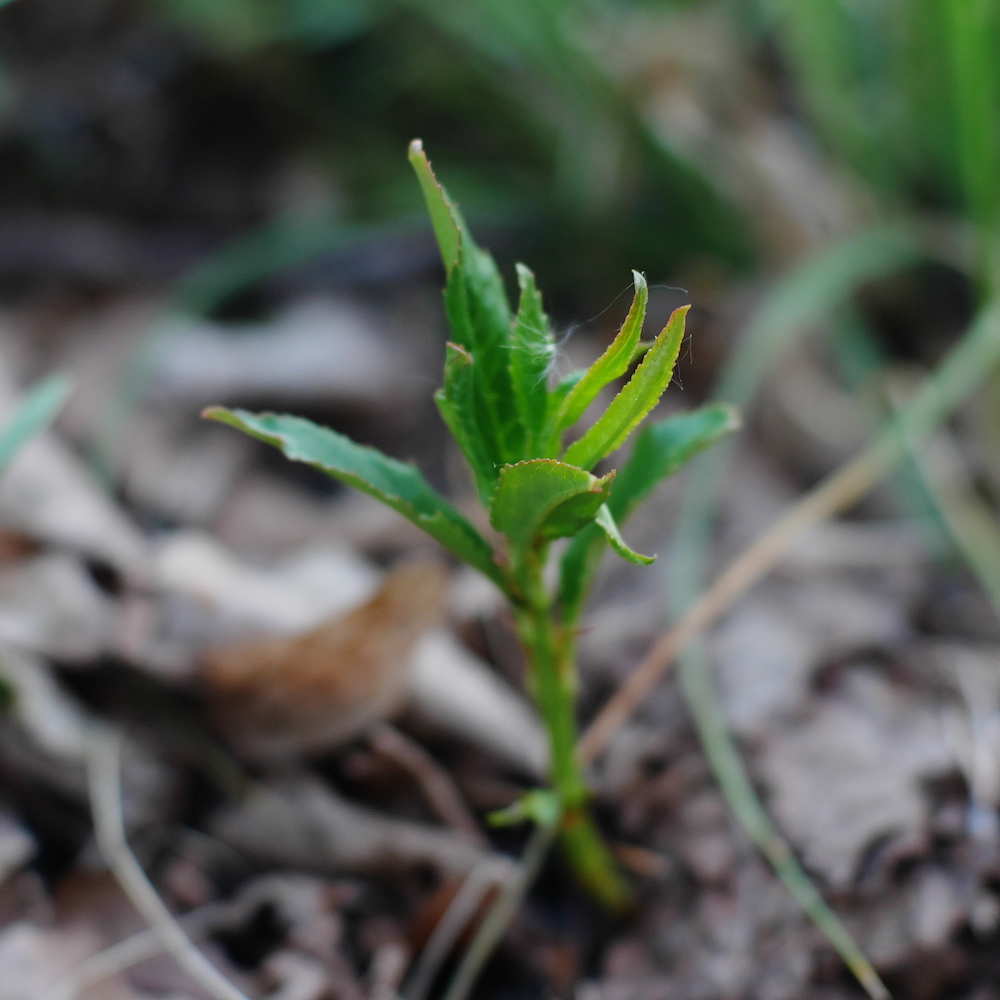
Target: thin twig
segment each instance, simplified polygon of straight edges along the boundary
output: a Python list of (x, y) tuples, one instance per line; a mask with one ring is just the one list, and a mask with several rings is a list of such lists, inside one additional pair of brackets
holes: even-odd
[(584, 762), (592, 762), (602, 751), (615, 731), (622, 725), (670, 667), (681, 650), (718, 617), (743, 593), (778, 564), (794, 539), (803, 531), (858, 500), (885, 471), (890, 459), (883, 450), (874, 445), (849, 463), (807, 495), (728, 567), (673, 628), (664, 634), (592, 722), (580, 740), (578, 752)]
[[(85, 959), (43, 995), (41, 1000), (75, 1000), (79, 993), (116, 974), (127, 970), (161, 954), (166, 950), (163, 941), (154, 930), (148, 928), (124, 939)], [(196, 940), (211, 932), (213, 928), (228, 921), (233, 913), (230, 903), (211, 903), (176, 918), (190, 938)]]
[(474, 866), (436, 925), (419, 958), (402, 993), (404, 1000), (424, 1000), (431, 988), (441, 968), (461, 935), (478, 910), (490, 889), (496, 885), (501, 885), (516, 875), (516, 866), (497, 856), (483, 858)]
[(509, 880), (486, 916), (465, 953), (445, 996), (444, 1000), (466, 1000), (484, 966), (500, 941), (538, 873), (557, 830), (558, 824), (539, 824), (533, 832), (521, 860), (517, 874)]
[(384, 723), (378, 725), (371, 730), (370, 741), (374, 749), (406, 770), (417, 782), (426, 800), (444, 823), (462, 833), (475, 845), (484, 848), (489, 846), (488, 842), (448, 772), (421, 746), (394, 727)]
[(191, 976), (216, 1000), (249, 1000), (246, 996), (223, 976), (195, 946), (162, 901), (128, 846), (125, 832), (121, 796), (120, 767), (121, 742), (117, 732), (95, 727), (88, 735), (88, 780), (96, 841), (103, 857), (125, 893), (159, 938), (164, 947)]
[[(404, 976), (410, 955), (408, 947), (400, 941), (390, 941), (378, 946), (372, 960), (369, 974), (370, 984), (368, 1000), (398, 1000), (398, 988)], [(325, 996), (327, 991), (323, 990)]]
[(728, 567), (673, 628), (664, 635), (591, 723), (577, 747), (582, 760), (590, 763), (602, 752), (613, 733), (622, 725), (669, 668), (679, 652), (730, 606), (740, 595), (777, 565), (794, 539), (805, 530), (857, 501), (900, 459), (911, 444), (919, 440), (951, 412), (995, 367), (1000, 354), (1000, 305), (993, 303), (980, 317), (934, 375), (925, 381), (918, 394), (873, 444), (818, 485)]

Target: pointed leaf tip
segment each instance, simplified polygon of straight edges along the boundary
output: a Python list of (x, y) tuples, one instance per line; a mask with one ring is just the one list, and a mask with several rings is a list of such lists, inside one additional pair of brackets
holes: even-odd
[(633, 360), (640, 340), (648, 299), (648, 289), (645, 278), (640, 272), (633, 270), (634, 292), (633, 300), (625, 320), (614, 340), (605, 351), (587, 370), (561, 403), (556, 420), (556, 431), (561, 432), (576, 423), (605, 386), (626, 373)]
[(421, 140), (415, 138), (409, 145), (408, 158), (416, 173), (431, 220), (446, 272), (450, 272), (458, 262), (462, 239), (462, 225), (460, 217), (443, 186), (437, 179), (424, 150)]
[(563, 461), (589, 470), (601, 459), (621, 446), (635, 428), (657, 403), (671, 380), (685, 331), (685, 322), (690, 306), (682, 306), (672, 313), (667, 323), (650, 348), (628, 382), (615, 398), (604, 413), (586, 433), (566, 450)]
[(375, 448), (360, 445), (343, 435), (299, 417), (269, 413), (258, 414), (212, 406), (207, 414), (281, 450), (289, 459), (311, 465), (338, 480), (379, 500), (407, 518), (461, 559), (478, 569), (502, 588), (507, 587), (507, 579), (494, 559), (491, 546), (462, 515), (432, 488), (415, 465), (385, 455)]
[(657, 556), (646, 556), (632, 550), (624, 541), (609, 507), (605, 504), (600, 507), (595, 518), (596, 524), (601, 528), (613, 550), (623, 559), (637, 565), (647, 566), (655, 562)]

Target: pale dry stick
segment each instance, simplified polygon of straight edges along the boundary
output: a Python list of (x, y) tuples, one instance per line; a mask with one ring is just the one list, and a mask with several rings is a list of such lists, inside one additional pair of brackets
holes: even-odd
[(993, 301), (977, 318), (970, 330), (906, 407), (874, 443), (819, 484), (727, 568), (672, 629), (663, 636), (593, 721), (577, 745), (582, 760), (589, 763), (596, 759), (613, 735), (663, 676), (681, 650), (730, 606), (740, 595), (777, 565), (793, 540), (804, 531), (858, 500), (905, 454), (908, 448), (933, 428), (994, 370), (1000, 357), (1000, 302)]
[(95, 727), (87, 737), (88, 780), (95, 835), (101, 854), (129, 899), (160, 939), (164, 947), (191, 976), (216, 1000), (249, 1000), (246, 996), (223, 976), (195, 946), (162, 901), (128, 846), (122, 809), (120, 771), (121, 742), (117, 732)]
[[(43, 994), (40, 1000), (75, 1000), (79, 993), (110, 977), (164, 953), (166, 949), (159, 935), (153, 929), (146, 929), (117, 942), (83, 961)], [(193, 940), (203, 937), (216, 927), (227, 922), (232, 915), (232, 907), (226, 903), (211, 903), (178, 917), (178, 922)]]
[(503, 884), (516, 874), (516, 864), (495, 856), (482, 858), (468, 875), (437, 924), (423, 949), (402, 993), (404, 1000), (424, 1000), (445, 961), (463, 932), (477, 912), (492, 886)]
[(373, 749), (387, 757), (404, 769), (415, 779), (428, 803), (447, 825), (460, 832), (478, 847), (489, 848), (488, 842), (462, 798), (461, 794), (447, 771), (421, 746), (394, 727), (384, 723), (376, 726), (370, 731), (370, 742)]
[(671, 630), (664, 634), (587, 728), (578, 745), (578, 753), (585, 763), (592, 763), (606, 746), (611, 737), (650, 692), (686, 645), (725, 611), (737, 598), (778, 564), (790, 545), (799, 534), (861, 498), (892, 462), (885, 448), (877, 445), (864, 452), (821, 483), (729, 566)]
[(466, 1000), (482, 969), (499, 943), (537, 875), (558, 829), (558, 823), (537, 825), (525, 849), (516, 874), (509, 879), (483, 921), (464, 955), (443, 1000)]
[(371, 983), (367, 1000), (399, 1000), (398, 988), (403, 979), (410, 956), (408, 947), (400, 941), (390, 941), (378, 946), (372, 959), (369, 975)]

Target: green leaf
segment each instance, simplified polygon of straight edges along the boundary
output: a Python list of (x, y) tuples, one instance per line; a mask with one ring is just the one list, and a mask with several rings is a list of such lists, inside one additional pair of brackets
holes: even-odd
[(740, 417), (735, 407), (723, 404), (712, 404), (693, 411), (674, 415), (645, 427), (637, 437), (629, 459), (619, 471), (609, 503), (609, 508), (617, 521), (624, 522), (637, 504), (662, 480), (671, 476), (694, 456), (740, 427)]
[(510, 366), (512, 347), (512, 318), (503, 281), (491, 256), (476, 245), (459, 211), (435, 176), (419, 142), (415, 140), (410, 146), (410, 157), (423, 191), (447, 273), (445, 304), (454, 342), (470, 353), (474, 362), (472, 374), (475, 418), (485, 449), (495, 467), (522, 459), (525, 453), (525, 430), (515, 399)]
[(62, 408), (72, 388), (71, 380), (61, 373), (47, 378), (33, 387), (21, 403), (7, 424), (0, 432), (0, 471), (6, 468), (25, 444), (48, 427)]
[(422, 190), (442, 257), (446, 273), (450, 273), (458, 261), (462, 235), (463, 223), (456, 207), (451, 203), (443, 186), (437, 181), (420, 140), (415, 138), (409, 145), (409, 160), (415, 171)]
[(616, 553), (624, 559), (637, 565), (647, 566), (653, 563), (657, 557), (641, 555), (628, 547), (621, 536), (616, 522), (608, 507), (605, 503), (599, 509), (594, 522), (603, 532), (608, 542)]
[(559, 822), (562, 814), (562, 807), (556, 792), (549, 789), (533, 789), (522, 795), (510, 805), (502, 809), (488, 813), (487, 821), (491, 826), (498, 827), (518, 825), (531, 820), (541, 826), (550, 827)]
[(654, 341), (644, 341), (640, 340), (635, 349), (629, 361), (629, 368), (640, 361), (651, 348), (653, 345)]
[(563, 461), (589, 470), (602, 458), (620, 447), (639, 423), (656, 404), (670, 382), (685, 330), (685, 320), (689, 307), (685, 306), (674, 311), (667, 324), (627, 383), (605, 412), (585, 434), (568, 448)]
[(540, 538), (555, 538), (574, 534), (591, 521), (607, 498), (614, 473), (599, 479), (587, 472), (553, 459), (535, 459), (503, 467), (500, 472), (500, 481), (490, 509), (491, 523), (518, 547), (526, 547)]
[(204, 417), (228, 424), (282, 450), (289, 459), (306, 463), (376, 498), (406, 517), (461, 559), (478, 569), (505, 590), (507, 580), (494, 560), (491, 547), (467, 520), (429, 485), (416, 466), (388, 457), (376, 449), (361, 445), (334, 431), (298, 417), (213, 407), (202, 412)]
[(556, 352), (555, 344), (533, 273), (522, 264), (516, 264), (521, 297), (514, 325), (510, 363), (511, 381), (526, 434), (526, 457), (536, 457), (540, 448), (546, 422), (549, 396), (547, 386), (548, 372)]
[(557, 417), (563, 403), (567, 396), (586, 373), (584, 369), (579, 369), (571, 372), (559, 381), (557, 385), (549, 392), (547, 406), (547, 413), (544, 437), (540, 449), (543, 453), (542, 457), (557, 457), (561, 449), (562, 432), (557, 429)]
[[(735, 406), (714, 404), (689, 413), (677, 414), (644, 428), (637, 438), (629, 459), (618, 473), (607, 506), (615, 522), (621, 525), (656, 484), (672, 475), (693, 457), (739, 427), (740, 419)], [(560, 571), (560, 599), (565, 620), (574, 621), (578, 616), (610, 536), (595, 524), (584, 528), (573, 540), (563, 556)]]
[(556, 430), (561, 431), (575, 424), (604, 387), (624, 374), (633, 362), (640, 340), (648, 298), (648, 290), (645, 277), (637, 271), (632, 271), (635, 290), (631, 307), (619, 332), (609, 347), (587, 370), (563, 401), (556, 419)]
[(463, 240), (459, 266), (452, 272), (449, 287), (459, 281), (466, 292), (460, 300), (465, 303), (459, 321), (470, 333), (470, 346), (475, 362), (475, 385), (491, 424), (498, 448), (496, 455), (496, 466), (524, 458), (525, 431), (515, 401), (510, 369), (512, 317), (502, 279), (491, 256), (475, 246), (469, 236)]
[(467, 350), (473, 358), (473, 404), (480, 436), (495, 468), (524, 458), (525, 433), (515, 401), (509, 365), (511, 348), (510, 339), (511, 320), (502, 283), (491, 258), (474, 247), (471, 255), (463, 252), (459, 265), (451, 271), (445, 291), (446, 309), (455, 342)]
[(573, 536), (593, 521), (609, 495), (611, 482), (616, 474), (612, 471), (606, 476), (595, 481), (601, 488), (595, 487), (593, 492), (585, 492), (568, 499), (555, 508), (545, 520), (541, 528), (541, 536), (548, 539)]
[(473, 382), (473, 357), (465, 348), (449, 342), (446, 346), (445, 379), (444, 387), (436, 392), (434, 398), (443, 419), (458, 443), (472, 470), (480, 499), (487, 506), (497, 484), (497, 471), (485, 443), (476, 414), (476, 401)]

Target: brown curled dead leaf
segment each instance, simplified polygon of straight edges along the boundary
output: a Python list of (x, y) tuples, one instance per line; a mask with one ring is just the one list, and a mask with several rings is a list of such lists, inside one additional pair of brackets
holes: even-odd
[(324, 750), (357, 734), (372, 721), (389, 716), (400, 706), (404, 696), (406, 664), (411, 648), (421, 634), (440, 621), (450, 573), (438, 562), (413, 562), (390, 571), (377, 593), (366, 603), (303, 634), (242, 642), (213, 650), (203, 659), (202, 672), (217, 725), (237, 750), (249, 756), (266, 759)]

